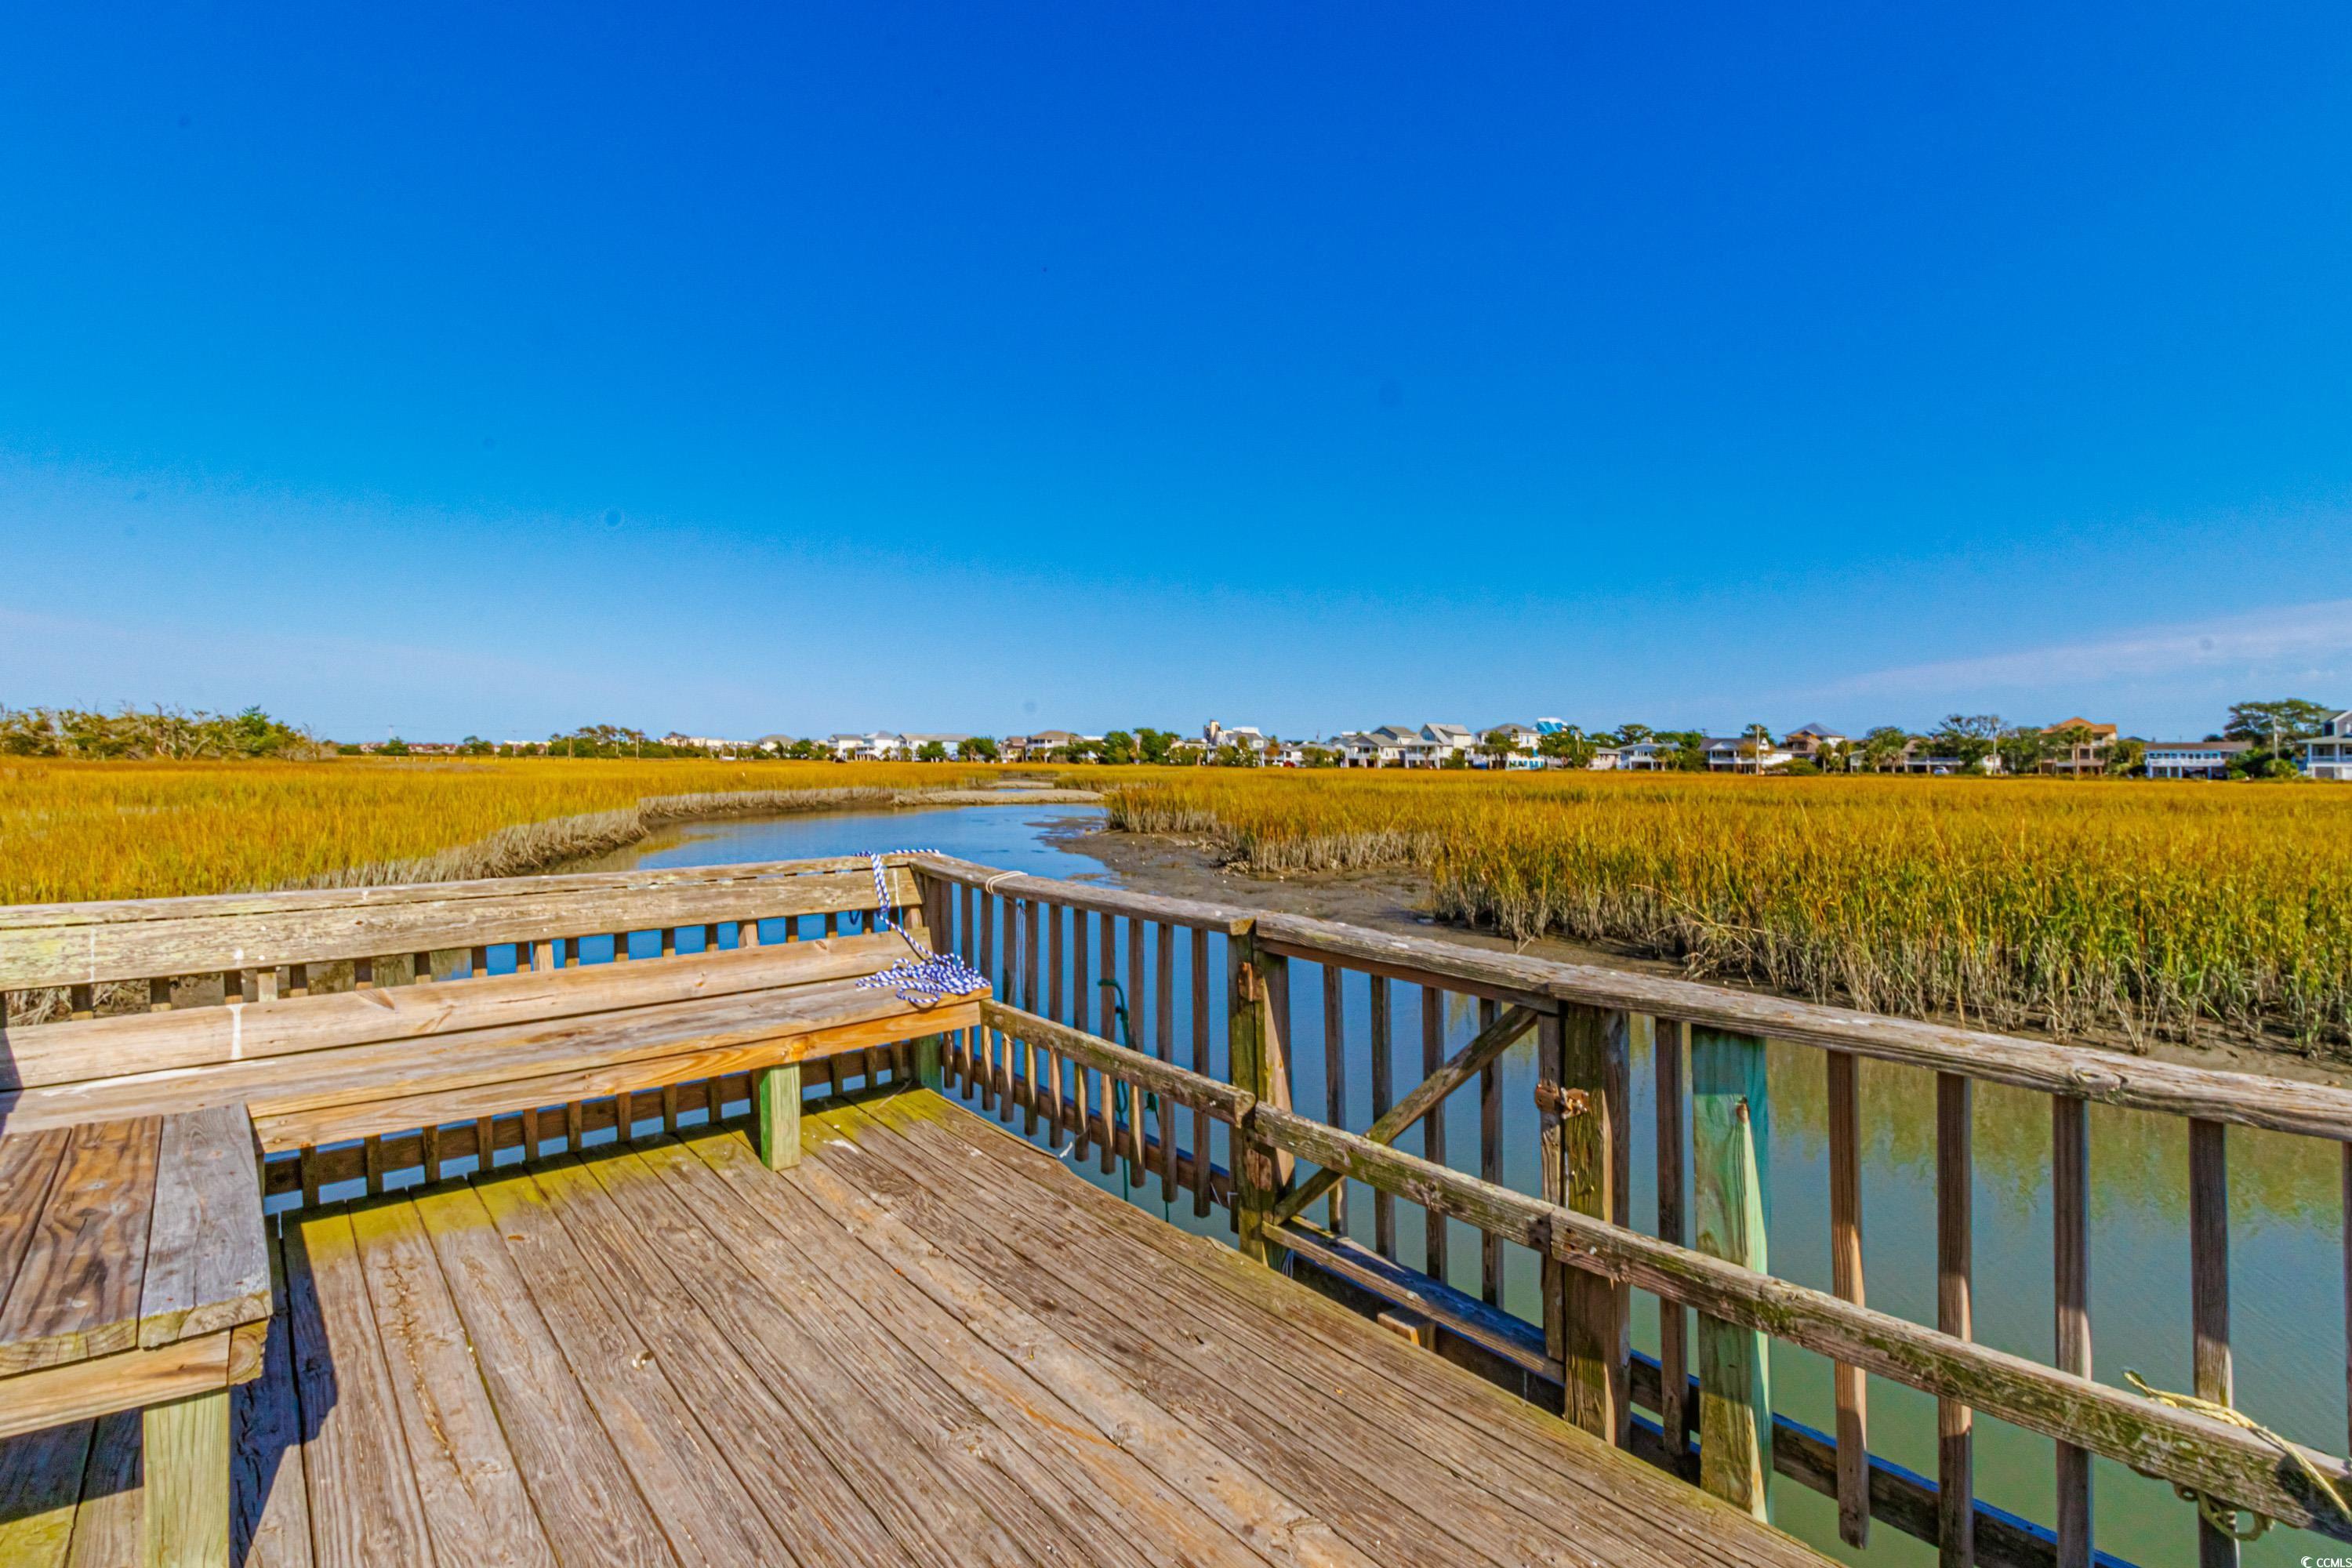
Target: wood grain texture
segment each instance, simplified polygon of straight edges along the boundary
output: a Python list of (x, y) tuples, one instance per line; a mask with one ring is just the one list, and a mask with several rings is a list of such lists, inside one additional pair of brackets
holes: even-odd
[[(1849, 1052), (1824, 1052), (1830, 1197), (1830, 1234), (1832, 1294), (1859, 1306), (1865, 1303), (1864, 1260), (1864, 1213), (1861, 1177), (1858, 1062)], [(1839, 1522), (1840, 1538), (1856, 1548), (1867, 1545), (1870, 1514), (1866, 1375), (1858, 1368), (1838, 1363), (1832, 1372), (1836, 1420)]]
[[(866, 908), (874, 902), (871, 871), (862, 866), (855, 870), (705, 867), (690, 872), (629, 872), (463, 883), (68, 905), (13, 906), (0, 911), (0, 984), (8, 988), (84, 984), (238, 967), (270, 975), (282, 964), (463, 949), (559, 932), (608, 932), (619, 926), (657, 927)], [(909, 905), (919, 901), (913, 875), (894, 869), (893, 898)]]
[(286, 1235), (283, 1245), (294, 1384), (306, 1434), (303, 1447), (313, 1545), (319, 1568), (369, 1568), (373, 1564), (433, 1563), (426, 1525), (348, 1215), (332, 1210), (301, 1218)]
[[(1627, 1184), (1621, 1171), (1628, 1113), (1627, 1077), (1628, 1031), (1626, 1016), (1577, 1007), (1562, 1015), (1561, 1085), (1583, 1100), (1559, 1119), (1564, 1207), (1622, 1226)], [(1630, 1289), (1623, 1281), (1573, 1268), (1563, 1279), (1561, 1352), (1568, 1421), (1604, 1441), (1622, 1447), (1629, 1430)]]
[(62, 1158), (22, 1248), (21, 1259), (0, 1310), (0, 1377), (131, 1348), (136, 1345), (162, 1127), (160, 1117), (79, 1125), (68, 1131)]
[[(2052, 1190), (2053, 1259), (2053, 1366), (2078, 1376), (2089, 1378), (2094, 1365), (2090, 1304), (2090, 1159), (2086, 1102), (2074, 1097), (2058, 1096), (2052, 1099), (2053, 1124)], [(2091, 1568), (2094, 1552), (2091, 1458), (2080, 1446), (2060, 1441), (2055, 1451), (2055, 1568)]]
[(226, 1388), (148, 1406), (142, 1414), (144, 1494), (142, 1500), (143, 1568), (215, 1568), (228, 1560), (231, 1540), (229, 1393)]
[[(1940, 1332), (1962, 1341), (1972, 1338), (1972, 1094), (1971, 1081), (1956, 1074), (1939, 1073), (1937, 1078), (1937, 1327)], [(1938, 1557), (1942, 1568), (1974, 1568), (1973, 1410), (1965, 1401), (1948, 1397), (1937, 1401)]]
[[(1656, 1020), (1654, 1034), (1654, 1104), (1657, 1235), (1677, 1247), (1688, 1246), (1688, 1150), (1685, 1133), (1689, 1026), (1675, 1020)], [(1690, 1387), (1689, 1321), (1687, 1307), (1676, 1299), (1659, 1297), (1662, 1402), (1657, 1405), (1667, 1452), (1680, 1474), (1696, 1418), (1696, 1394)], [(1498, 1175), (1486, 1178), (1499, 1185)]]
[(422, 1039), (676, 1003), (694, 1002), (869, 975), (904, 953), (896, 939), (886, 935), (688, 955), (684, 961), (538, 973), (526, 969), (459, 985), (375, 988), (310, 996), (270, 1006), (192, 1007), (163, 1015), (130, 1015), (12, 1029), (0, 1061), (0, 1089), (30, 1088), (250, 1060), (388, 1040)]
[(241, 1109), (217, 1108), (165, 1117), (161, 1127), (152, 1213), (140, 1310), (140, 1344), (150, 1347), (268, 1317), (270, 1310), (270, 1265), (251, 1121)]
[[(2229, 1214), (2226, 1126), (2210, 1121), (2192, 1119), (2188, 1129), (2193, 1391), (2198, 1397), (2225, 1405), (2234, 1403), (2229, 1268)], [(2198, 1526), (2200, 1568), (2235, 1568), (2240, 1560), (2239, 1542), (2200, 1515)]]
[[(1764, 1044), (1760, 1039), (1699, 1027), (1691, 1034), (1690, 1060), (1693, 1110), (1694, 1216), (1696, 1250), (1760, 1277), (1769, 1273), (1767, 1237), (1770, 1212), (1769, 1184), (1769, 1106)], [(1702, 1308), (1697, 1321), (1701, 1479), (1707, 1490), (1759, 1518), (1768, 1518), (1768, 1479), (1771, 1473), (1769, 1345), (1762, 1332)]]
[(133, 1410), (152, 1403), (225, 1387), (233, 1380), (233, 1331), (178, 1341), (155, 1350), (127, 1349), (94, 1357), (67, 1361), (0, 1379), (0, 1439), (97, 1414)]
[(415, 1201), (473, 1349), (479, 1376), (499, 1413), (509, 1447), (558, 1560), (565, 1564), (600, 1564), (614, 1568), (665, 1568), (675, 1562), (658, 1526), (541, 1318), (497, 1228), (470, 1189), (445, 1188), (422, 1191)]

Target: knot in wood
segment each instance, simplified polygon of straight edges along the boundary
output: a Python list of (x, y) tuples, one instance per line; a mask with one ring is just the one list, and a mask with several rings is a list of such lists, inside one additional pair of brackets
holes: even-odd
[(1269, 1190), (1274, 1186), (1276, 1176), (1276, 1165), (1273, 1156), (1263, 1148), (1253, 1146), (1244, 1150), (1244, 1171), (1245, 1179), (1254, 1189)]
[(1591, 1109), (1590, 1096), (1586, 1090), (1539, 1081), (1534, 1089), (1534, 1099), (1539, 1111), (1566, 1118), (1586, 1114)]
[(1238, 975), (1238, 987), (1241, 999), (1249, 1002), (1255, 1002), (1260, 999), (1257, 972), (1254, 961), (1245, 961), (1241, 964)]

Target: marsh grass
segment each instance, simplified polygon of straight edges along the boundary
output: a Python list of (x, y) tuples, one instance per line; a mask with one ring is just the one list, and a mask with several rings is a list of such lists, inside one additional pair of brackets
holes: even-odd
[[(532, 873), (637, 842), (666, 823), (700, 818), (892, 806), (972, 781), (973, 770), (935, 765), (658, 762), (478, 761), (425, 763), (369, 760), (297, 763), (83, 763), (40, 761), (0, 763), (0, 903), (47, 902), (471, 879)], [(26, 990), (9, 994), (8, 1021), (23, 1025), (61, 1016), (64, 994)], [(144, 1007), (144, 985), (102, 988), (99, 1011)]]
[(1858, 778), (1789, 780), (1673, 775), (1294, 774), (1197, 769), (1110, 786), (1113, 826), (1208, 838), (1235, 865), (1260, 875), (1419, 868), (1439, 918), (1524, 939), (1555, 935), (1678, 962), (1694, 976), (1739, 979), (1810, 999), (2001, 1029), (2041, 1028), (2063, 1037), (2226, 1039), (2342, 1055), (2352, 1046), (2352, 791), (2324, 786)]

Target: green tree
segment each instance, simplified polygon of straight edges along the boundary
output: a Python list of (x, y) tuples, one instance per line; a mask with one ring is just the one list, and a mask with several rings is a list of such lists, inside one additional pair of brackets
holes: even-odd
[(2284, 742), (2303, 741), (2318, 736), (2322, 725), (2337, 710), (2307, 700), (2293, 699), (2240, 702), (2231, 706), (2223, 733), (2227, 739), (2252, 742), (2269, 750), (2275, 739), (2280, 744), (2276, 749), (2284, 753)]
[(1883, 772), (1897, 764), (1910, 741), (1907, 731), (1897, 726), (1879, 726), (1867, 732), (1862, 743), (1862, 755), (1864, 765), (1874, 772)]
[(2023, 775), (2036, 773), (2052, 753), (2053, 741), (2039, 727), (2027, 725), (2007, 727), (1997, 739), (1996, 749), (2004, 770), (2011, 774)]
[(2110, 744), (2105, 759), (2105, 771), (2113, 776), (2139, 776), (2145, 773), (2146, 742), (2137, 738), (2120, 737)]
[(1515, 737), (1507, 731), (1499, 728), (1487, 732), (1482, 737), (1479, 749), (1486, 758), (1490, 768), (1499, 768), (1507, 765), (1509, 758), (1517, 752)]
[(996, 739), (983, 735), (969, 737), (960, 747), (960, 755), (966, 759), (992, 763), (1000, 759), (1000, 749)]
[(1979, 770), (1985, 759), (1996, 753), (1998, 740), (2004, 727), (1999, 716), (1950, 714), (1929, 740), (1936, 753), (1955, 758), (1964, 770)]
[(930, 740), (919, 744), (915, 755), (915, 760), (929, 763), (948, 761), (948, 752), (945, 743), (937, 740)]
[(1135, 732), (1137, 749), (1141, 762), (1151, 764), (1165, 764), (1171, 762), (1174, 746), (1179, 738), (1177, 732), (1139, 726)]
[(1130, 765), (1136, 761), (1136, 738), (1127, 731), (1112, 730), (1105, 734), (1100, 743), (1100, 760), (1107, 764), (1118, 765)]
[(405, 742), (396, 735), (390, 737), (379, 750), (379, 754), (394, 756), (405, 756), (410, 754), (410, 749)]

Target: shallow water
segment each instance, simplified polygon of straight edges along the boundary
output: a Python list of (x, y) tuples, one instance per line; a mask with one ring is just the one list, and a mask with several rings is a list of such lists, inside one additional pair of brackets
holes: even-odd
[[(2239, 1406), (2275, 1430), (2334, 1453), (2347, 1433), (2338, 1150), (2323, 1142), (2233, 1129), (2230, 1136), (2232, 1326)], [(2186, 1124), (2175, 1119), (2092, 1108), (2092, 1302), (2096, 1375), (2116, 1384), (2128, 1366), (2162, 1389), (2190, 1386)], [(716, 864), (923, 847), (1043, 876), (1117, 879), (1070, 837), (1100, 819), (1099, 810), (1033, 805), (796, 816), (693, 825), (593, 863), (594, 868)], [(2048, 1099), (1980, 1084), (1975, 1100), (1975, 1319), (1979, 1340), (2045, 1363), (2052, 1356)], [(1915, 1069), (1866, 1062), (1862, 1068), (1865, 1264), (1870, 1305), (1924, 1323), (1934, 1321), (1935, 1240), (1933, 1079)], [(1825, 1092), (1821, 1052), (1776, 1045), (1771, 1051), (1769, 1263), (1775, 1274), (1828, 1289)], [(2099, 1548), (2147, 1568), (2195, 1562), (2194, 1510), (2161, 1486), (2100, 1461), (2094, 1500)], [(2053, 1518), (2051, 1443), (1979, 1415), (1975, 1461), (1981, 1499), (2044, 1523)], [(1783, 1479), (1773, 1486), (1775, 1521), (1835, 1558), (1874, 1564), (1932, 1564), (1933, 1549), (1882, 1526), (1860, 1554), (1836, 1541), (1834, 1503)], [(1935, 1402), (1876, 1379), (1870, 1385), (1871, 1449), (1880, 1457), (1933, 1476)], [(1326, 1116), (1320, 968), (1292, 964), (1295, 1092), (1301, 1112)], [(1526, 1191), (1536, 1185), (1532, 1050), (1522, 1047), (1503, 1060), (1507, 1182)], [(1775, 1408), (1816, 1428), (1834, 1428), (1829, 1363), (1776, 1343), (1771, 1363)], [(1342, 991), (1349, 1047), (1343, 1123), (1360, 1130), (1370, 1122), (1367, 977), (1347, 975)], [(1634, 1058), (1633, 1223), (1654, 1228), (1653, 1061), (1645, 1045)], [(1400, 1094), (1422, 1076), (1421, 990), (1392, 986), (1392, 1066)], [(2314, 1535), (2278, 1529), (2243, 1549), (2244, 1563), (2273, 1566), (2352, 1552)], [(1449, 1163), (1476, 1168), (1476, 1097), (1462, 1094), (1446, 1108)], [(1507, 1247), (1505, 1306), (1525, 1317), (1538, 1316), (1536, 1258)], [(1179, 940), (1173, 1057), (1191, 1060), (1190, 942)], [(1447, 1271), (1457, 1288), (1478, 1289), (1478, 1237), (1451, 1226)], [(1477, 1029), (1475, 1003), (1455, 995), (1445, 1002), (1443, 1049), (1455, 1049)], [(1397, 1256), (1418, 1266), (1426, 1252), (1419, 1212), (1397, 1205)], [(1352, 1189), (1348, 1229), (1369, 1245), (1374, 1215), (1369, 1191)], [(1656, 1302), (1636, 1292), (1636, 1346), (1655, 1352)], [(1225, 1236), (1222, 1213), (1199, 1222), (1181, 1194), (1167, 1217), (1200, 1233)], [(1222, 978), (1212, 987), (1211, 1068), (1223, 1068)], [(1090, 1160), (1076, 1168), (1099, 1185), (1128, 1190)], [(1139, 1019), (1139, 1047), (1158, 1050), (1150, 1018)], [(1131, 1194), (1160, 1212), (1157, 1182)], [(1224, 956), (1212, 942), (1212, 973), (1222, 977)], [(1211, 1143), (1221, 1163), (1228, 1154), (1219, 1128)]]

